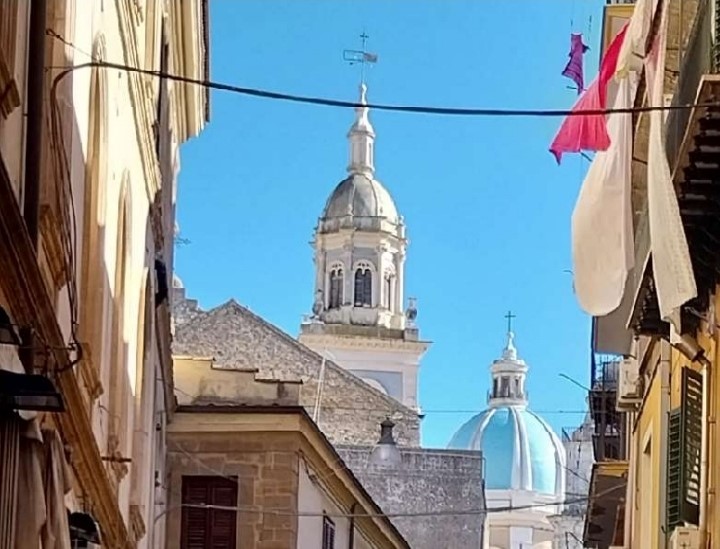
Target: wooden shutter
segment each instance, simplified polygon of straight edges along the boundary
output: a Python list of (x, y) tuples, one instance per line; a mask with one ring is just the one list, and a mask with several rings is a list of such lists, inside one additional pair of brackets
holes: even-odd
[(210, 509), (188, 506), (192, 504), (199, 505), (215, 505), (231, 507), (237, 506), (237, 480), (218, 476), (184, 476), (182, 482), (182, 500), (183, 506), (181, 532), (181, 549), (236, 549), (236, 521), (237, 514), (235, 510)]
[(669, 423), (667, 473), (667, 531), (671, 532), (674, 527), (684, 522), (697, 524), (699, 517), (699, 493), (702, 416), (702, 375), (688, 368), (682, 369), (681, 406), (670, 412)]
[(335, 549), (335, 525), (333, 521), (329, 518), (326, 515), (323, 519), (322, 546), (322, 549)]

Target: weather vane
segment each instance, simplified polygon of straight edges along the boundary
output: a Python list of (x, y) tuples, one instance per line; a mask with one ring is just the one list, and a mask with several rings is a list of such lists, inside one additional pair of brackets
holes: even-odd
[(343, 59), (351, 65), (355, 65), (359, 64), (361, 68), (360, 75), (361, 84), (364, 84), (365, 80), (365, 68), (366, 64), (375, 64), (378, 60), (378, 55), (370, 52), (366, 51), (366, 44), (369, 37), (364, 31), (360, 36), (361, 40), (361, 50), (343, 50)]

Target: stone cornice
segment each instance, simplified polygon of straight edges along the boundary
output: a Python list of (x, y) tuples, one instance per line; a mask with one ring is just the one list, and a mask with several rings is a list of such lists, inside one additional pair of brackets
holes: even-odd
[[(149, 201), (153, 201), (160, 187), (160, 173), (155, 150), (153, 131), (153, 117), (150, 110), (151, 99), (148, 95), (148, 88), (145, 84), (142, 75), (129, 71), (126, 75), (128, 82), (129, 92), (135, 123), (136, 135), (140, 153)], [(116, 8), (118, 13), (120, 37), (123, 45), (124, 62), (129, 66), (142, 68), (137, 45), (138, 36), (133, 14), (135, 9), (133, 0), (116, 0)]]
[(0, 282), (13, 317), (18, 324), (33, 327), (38, 335), (38, 340), (45, 342), (51, 353), (51, 360), (62, 373), (57, 374), (56, 382), (64, 399), (66, 411), (55, 415), (63, 441), (72, 448), (72, 466), (81, 489), (92, 503), (93, 512), (102, 526), (105, 546), (115, 548), (131, 548), (130, 540), (114, 494), (109, 482), (86, 410), (82, 392), (75, 372), (68, 368), (71, 364), (64, 337), (39, 267), (33, 246), (28, 234), (4, 164), (0, 161), (0, 250)]
[(413, 351), (423, 354), (429, 347), (431, 342), (423, 341), (410, 341), (398, 339), (395, 340), (391, 339), (371, 338), (366, 336), (349, 336), (306, 334), (301, 334), (299, 338), (302, 343), (306, 345), (310, 342), (320, 347), (332, 347), (346, 349), (362, 349), (383, 350), (396, 352), (409, 351)]

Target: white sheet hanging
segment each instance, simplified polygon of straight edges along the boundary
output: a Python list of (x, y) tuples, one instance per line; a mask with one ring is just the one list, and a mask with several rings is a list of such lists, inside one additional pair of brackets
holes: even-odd
[[(653, 271), (661, 318), (673, 324), (680, 334), (680, 306), (697, 296), (697, 289), (685, 233), (665, 149), (664, 111), (657, 110), (650, 113), (648, 156), (648, 200), (650, 243), (653, 265)], [(664, 2), (656, 42), (645, 61), (650, 106), (663, 106), (664, 82), (668, 19), (668, 2)]]
[[(607, 151), (597, 153), (589, 169), (580, 191), (572, 217), (572, 237), (573, 269), (575, 293), (582, 309), (590, 315), (603, 316), (615, 310), (621, 303), (628, 274), (634, 264), (634, 252), (631, 201), (632, 117), (630, 113), (614, 113), (609, 115), (607, 125), (611, 143)], [(632, 106), (636, 77), (621, 79), (611, 108), (620, 109)]]

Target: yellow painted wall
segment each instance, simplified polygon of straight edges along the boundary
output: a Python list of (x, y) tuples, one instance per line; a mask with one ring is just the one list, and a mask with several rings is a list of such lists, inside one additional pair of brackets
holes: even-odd
[[(720, 345), (718, 345), (718, 337), (720, 337), (720, 330), (716, 327), (711, 341), (712, 347), (710, 357), (712, 363), (709, 396), (709, 412), (711, 421), (709, 425), (709, 445), (708, 466), (709, 476), (708, 480), (709, 486), (708, 508), (709, 542), (708, 547), (717, 547), (720, 542), (720, 507), (717, 495), (720, 465), (720, 439), (717, 434), (717, 426), (715, 422), (720, 414), (720, 369)], [(714, 298), (715, 302), (714, 310), (717, 311), (720, 306), (720, 292), (716, 289)], [(710, 321), (717, 326), (718, 322), (716, 314)]]
[[(658, 547), (662, 533), (660, 529), (662, 508), (658, 487), (665, 483), (661, 468), (661, 454), (662, 450), (661, 437), (666, 435), (660, 431), (662, 427), (661, 406), (661, 388), (662, 382), (659, 369), (657, 368), (659, 352), (654, 352), (652, 361), (648, 368), (657, 370), (651, 380), (641, 409), (635, 423), (632, 442), (635, 446), (634, 479), (633, 494), (634, 515), (632, 523), (632, 547)], [(649, 441), (649, 452), (647, 456), (643, 454)]]

